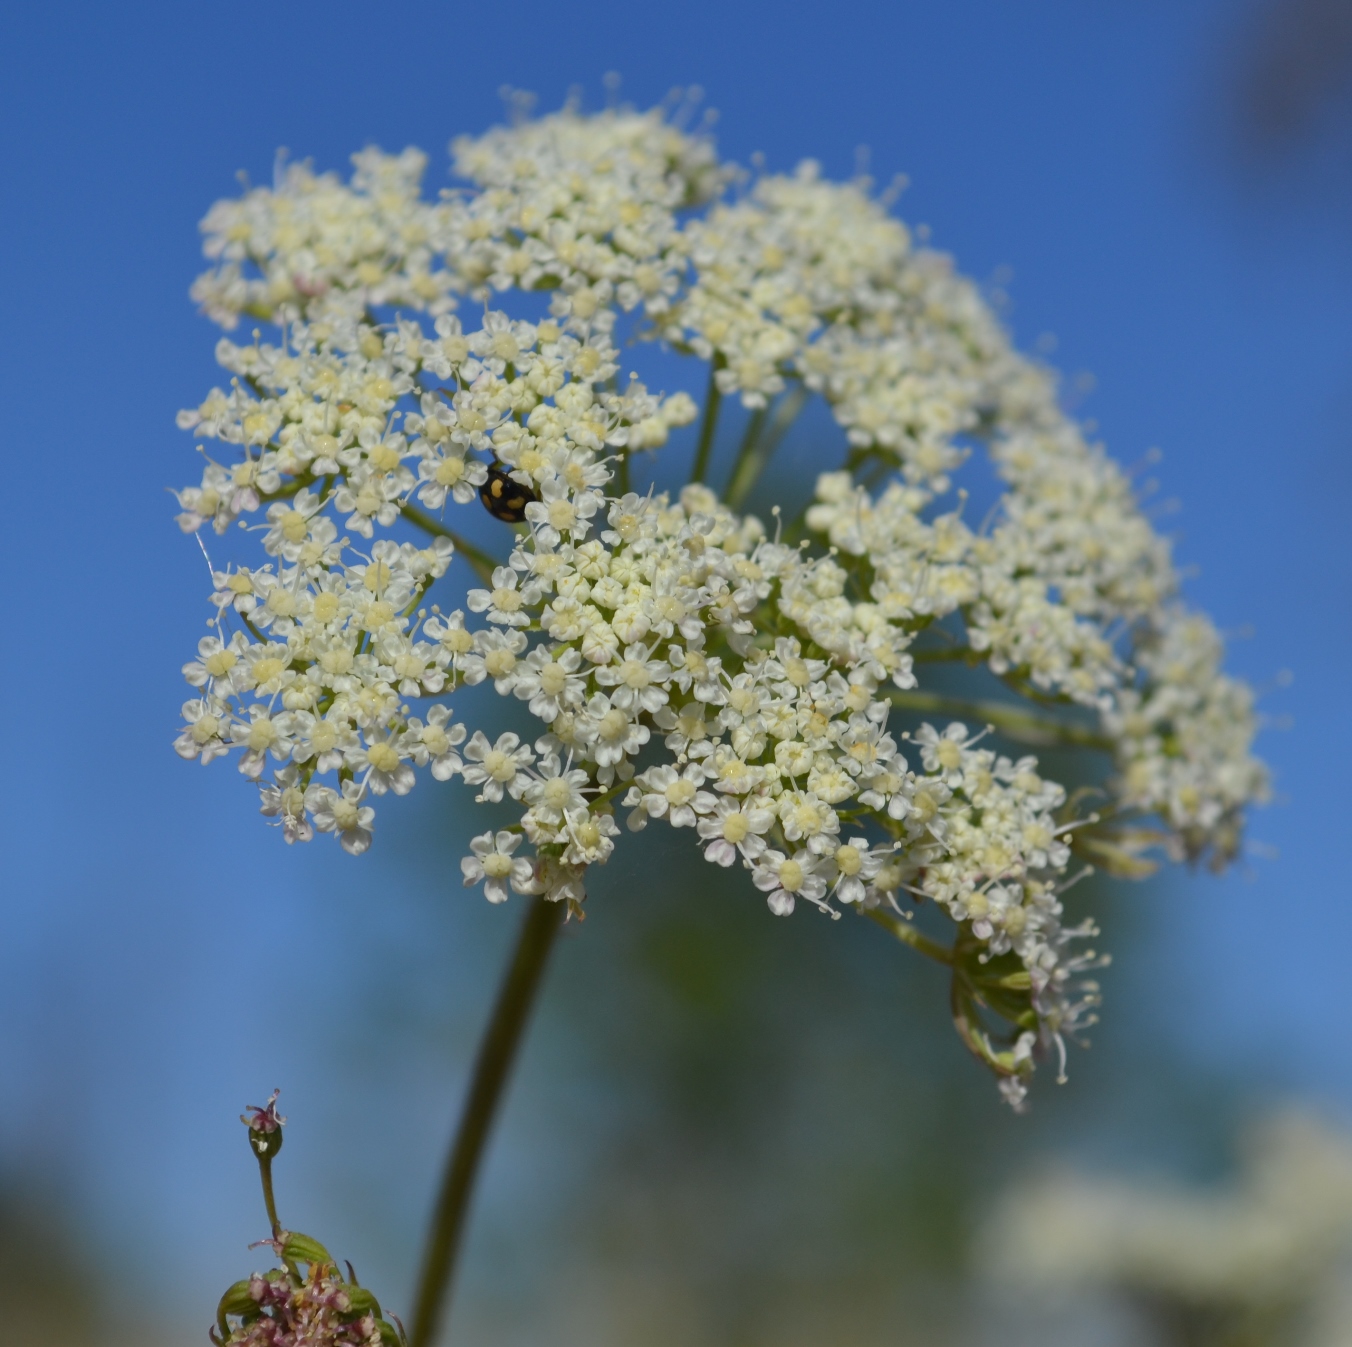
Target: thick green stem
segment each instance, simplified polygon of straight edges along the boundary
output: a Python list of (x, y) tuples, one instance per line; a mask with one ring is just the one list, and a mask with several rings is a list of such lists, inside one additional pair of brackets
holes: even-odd
[(562, 924), (567, 904), (538, 897), (532, 899), (476, 1058), (469, 1089), (442, 1180), (420, 1274), (409, 1347), (433, 1347), (448, 1308), (456, 1256), (460, 1246), (478, 1167), (555, 938)]
[(713, 445), (721, 401), (721, 394), (717, 381), (717, 374), (723, 365), (721, 356), (715, 355), (711, 363), (705, 407), (691, 477), (691, 482), (703, 482), (706, 476)]
[(983, 700), (965, 700), (932, 692), (891, 688), (886, 694), (895, 708), (917, 712), (950, 715), (981, 723), (988, 723), (1012, 740), (1034, 746), (1069, 745), (1113, 753), (1114, 746), (1111, 740), (1089, 728), (1033, 714), (999, 702)]

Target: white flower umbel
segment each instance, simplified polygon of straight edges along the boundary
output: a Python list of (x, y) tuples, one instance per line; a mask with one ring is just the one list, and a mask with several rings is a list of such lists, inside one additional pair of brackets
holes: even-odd
[[(424, 768), (437, 781), (461, 775), (480, 801), (516, 804), (517, 823), (476, 839), (464, 875), (500, 902), (513, 890), (580, 905), (588, 871), (623, 842), (612, 813), (624, 804), (631, 829), (665, 821), (719, 867), (743, 866), (774, 912), (857, 909), (952, 968), (957, 1028), (1018, 1104), (1035, 1063), (1093, 1020), (1095, 955), (1070, 950), (1093, 926), (1064, 924), (1061, 900), (1073, 854), (1123, 874), (1148, 870), (1151, 850), (1223, 864), (1240, 849), (1243, 809), (1265, 793), (1249, 690), (1225, 675), (1216, 631), (1183, 603), (1166, 541), (1154, 533), (1125, 475), (1060, 409), (1050, 373), (1019, 355), (975, 287), (911, 237), (864, 182), (832, 184), (812, 165), (750, 182), (660, 112), (568, 110), (454, 142), (454, 169), (467, 184), (431, 203), (421, 196), (422, 154), (362, 151), (351, 180), (283, 164), (273, 185), (215, 205), (203, 223), (211, 266), (193, 293), (227, 330), (245, 316), (271, 327), (216, 346), (224, 381), (178, 420), (202, 442), (201, 478), (178, 493), (182, 529), (252, 537), (260, 549), (213, 570), (212, 620), (184, 674), (193, 691), (175, 749), (203, 762), (234, 753), (288, 842), (330, 831), (354, 854), (372, 844), (376, 798), (407, 793)], [(824, 398), (841, 432), (801, 522), (772, 532), (739, 508), (805, 401)], [(489, 684), (539, 722), (536, 736), (467, 734), (447, 703), (461, 684)], [(1001, 754), (990, 728), (1006, 739), (1079, 751), (1100, 788), (1090, 815), (1030, 758)], [(637, 489), (637, 460), (698, 419), (692, 481), (674, 496)], [(658, 339), (691, 358), (690, 391), (650, 392), (621, 353), (632, 339)], [(722, 496), (705, 485), (722, 401), (736, 397), (751, 417)], [(981, 529), (963, 519), (962, 465), (983, 444), (1005, 492)], [(465, 544), (450, 525), (481, 497), (503, 530), (496, 557)], [(984, 669), (997, 698), (963, 703), (943, 676), (952, 663)], [(956, 939), (941, 946), (911, 924), (914, 905), (928, 902), (952, 919)], [(479, 579), (446, 576), (457, 552)]]

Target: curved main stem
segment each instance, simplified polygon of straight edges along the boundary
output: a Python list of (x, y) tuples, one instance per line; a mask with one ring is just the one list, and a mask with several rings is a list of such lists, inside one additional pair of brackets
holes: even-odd
[(478, 1167), (555, 938), (564, 918), (567, 904), (533, 897), (476, 1057), (467, 1097), (445, 1169), (421, 1269), (409, 1342), (411, 1347), (433, 1347), (448, 1308), (455, 1261), (461, 1241)]

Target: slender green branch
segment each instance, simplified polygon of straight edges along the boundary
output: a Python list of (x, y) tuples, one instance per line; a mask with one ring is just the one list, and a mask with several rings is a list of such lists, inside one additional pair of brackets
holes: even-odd
[(410, 504), (403, 504), (402, 515), (416, 526), (433, 535), (448, 538), (476, 573), (486, 582), (491, 581), (492, 571), (502, 563), (454, 531), (448, 529), (422, 510)]
[(282, 1228), (276, 1207), (272, 1175), (271, 1154), (257, 1156), (265, 1204), (274, 1240), (281, 1238)]
[(281, 1149), (284, 1141), (283, 1126), (285, 1119), (277, 1115), (275, 1106), (279, 1091), (275, 1091), (263, 1107), (251, 1106), (252, 1119), (247, 1115), (241, 1115), (241, 1120), (249, 1125), (249, 1145), (258, 1165), (263, 1194), (273, 1240), (280, 1241), (283, 1234), (275, 1199), (272, 1172), (272, 1162)]
[(726, 502), (733, 504), (733, 493), (738, 485), (739, 478), (745, 475), (747, 461), (753, 457), (756, 446), (765, 428), (767, 409), (762, 407), (754, 410), (748, 420), (737, 452), (724, 496)]
[(724, 364), (721, 355), (715, 354), (710, 367), (710, 374), (706, 396), (706, 402), (700, 430), (691, 478), (691, 482), (703, 482), (706, 476), (713, 445), (722, 396), (717, 381), (717, 374)]
[(798, 383), (782, 397), (776, 406), (767, 426), (764, 425), (764, 414), (759, 412), (753, 417), (735, 463), (725, 498), (730, 507), (738, 509), (751, 491), (810, 396), (809, 391)]
[(565, 915), (566, 903), (532, 898), (509, 967), (503, 981), (475, 1061), (469, 1089), (437, 1199), (418, 1286), (409, 1347), (432, 1347), (447, 1312), (456, 1256), (460, 1246), (477, 1170), (555, 938)]
[(1027, 712), (1000, 702), (984, 700), (966, 700), (933, 692), (890, 688), (887, 696), (897, 709), (926, 713), (942, 713), (981, 723), (989, 723), (1012, 740), (1036, 746), (1063, 744), (1096, 749), (1105, 752), (1114, 752), (1114, 746), (1111, 740), (1091, 729)]
[(865, 915), (903, 942), (927, 957), (946, 966), (952, 966), (953, 956), (949, 949), (923, 935), (908, 921), (883, 907), (865, 910)]

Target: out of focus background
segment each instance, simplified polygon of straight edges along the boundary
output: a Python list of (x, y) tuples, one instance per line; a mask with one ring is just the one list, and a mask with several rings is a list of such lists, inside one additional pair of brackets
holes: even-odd
[[(940, 977), (864, 922), (772, 919), (750, 889), (644, 839), (609, 867), (561, 944), (483, 1181), (451, 1337), (500, 1347), (871, 1347), (876, 1344), (1254, 1347), (1352, 1343), (1352, 923), (1348, 764), (1352, 756), (1352, 5), (1345, 0), (962, 0), (831, 5), (303, 3), (93, 5), (48, 0), (0, 16), (0, 481), (0, 706), (0, 1335), (7, 1347), (202, 1343), (220, 1291), (256, 1266), (265, 1223), (238, 1113), (279, 1085), (290, 1124), (277, 1178), (285, 1223), (320, 1236), (400, 1311), (465, 1071), (517, 915), (460, 888), (470, 792), (427, 786), (383, 811), (376, 847), (354, 862), (328, 840), (287, 850), (228, 765), (204, 773), (169, 750), (207, 587), (195, 541), (178, 533), (166, 487), (189, 480), (195, 459), (173, 416), (216, 382), (213, 330), (188, 301), (202, 213), (244, 174), (266, 182), (278, 147), (339, 171), (365, 143), (429, 150), (431, 189), (445, 183), (445, 142), (502, 119), (501, 85), (534, 90), (547, 111), (578, 84), (596, 105), (610, 70), (639, 107), (702, 84), (727, 158), (910, 179), (898, 210), (989, 287), (1021, 341), (1065, 369), (1067, 393), (1125, 463), (1158, 448), (1159, 516), (1192, 573), (1188, 592), (1232, 635), (1232, 667), (1263, 687), (1278, 797), (1254, 822), (1252, 854), (1225, 877), (1178, 872), (1085, 895), (1113, 952), (1103, 1024), (1061, 1088), (1040, 1076), (1030, 1116), (1012, 1117), (947, 1025)], [(802, 441), (789, 460), (805, 489), (813, 445)]]

